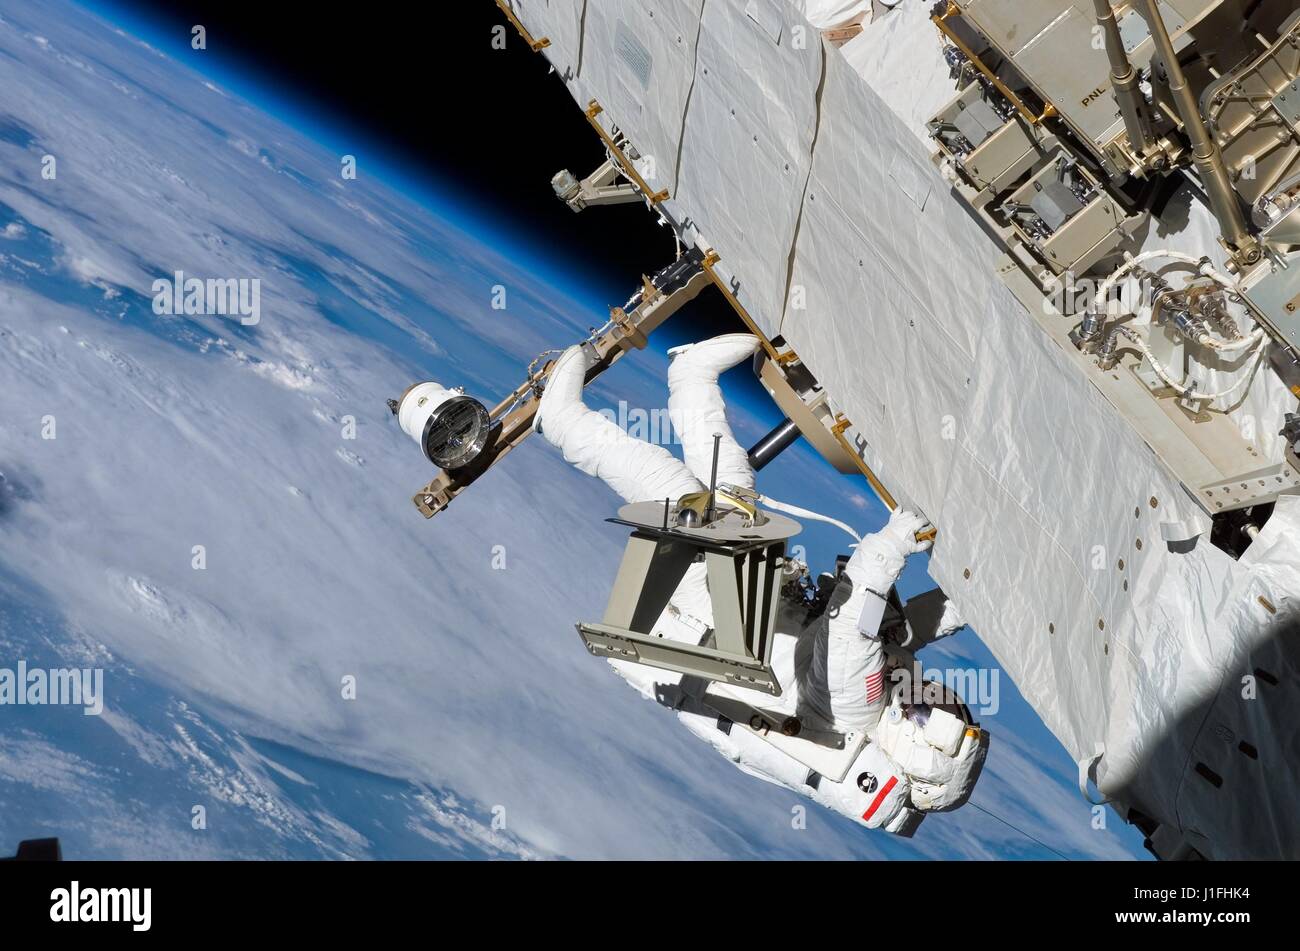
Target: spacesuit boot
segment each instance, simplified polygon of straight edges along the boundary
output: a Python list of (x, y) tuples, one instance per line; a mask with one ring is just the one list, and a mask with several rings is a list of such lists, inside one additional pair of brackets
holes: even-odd
[(674, 499), (688, 493), (701, 491), (703, 486), (678, 459), (665, 449), (629, 436), (613, 421), (586, 406), (581, 399), (584, 380), (590, 365), (587, 350), (576, 344), (561, 355), (548, 376), (534, 422), (534, 429), (562, 452), (565, 460), (583, 472), (601, 479), (627, 502)]
[(720, 435), (717, 482), (753, 489), (755, 481), (746, 450), (738, 444), (727, 421), (725, 404), (718, 381), (721, 374), (754, 355), (760, 345), (759, 337), (749, 334), (727, 334), (707, 340), (674, 348), (668, 352), (671, 360), (668, 376), (670, 394), (668, 407), (670, 419), (681, 440), (686, 465), (701, 482), (707, 483), (711, 475), (714, 434)]

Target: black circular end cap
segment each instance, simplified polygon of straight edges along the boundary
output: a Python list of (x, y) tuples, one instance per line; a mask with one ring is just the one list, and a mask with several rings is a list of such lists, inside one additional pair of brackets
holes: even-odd
[(457, 395), (446, 401), (430, 415), (423, 429), (421, 443), (424, 454), (429, 461), (440, 468), (449, 470), (463, 468), (473, 463), (487, 445), (491, 428), (489, 413), (481, 403), (468, 395)]

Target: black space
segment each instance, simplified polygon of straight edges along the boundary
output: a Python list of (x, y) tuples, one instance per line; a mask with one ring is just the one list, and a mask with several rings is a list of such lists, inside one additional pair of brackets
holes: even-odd
[[(592, 274), (599, 286), (633, 290), (641, 277), (672, 261), (673, 237), (642, 204), (591, 209), (576, 215), (554, 197), (549, 180), (562, 167), (584, 176), (604, 160), (603, 149), (579, 108), (542, 55), (531, 52), (492, 0), (443, 0), (427, 3), (375, 4), (372, 9), (345, 4), (231, 0), (122, 0), (116, 4), (176, 41), (167, 51), (202, 72), (210, 55), (254, 82), (353, 130), (410, 169), (420, 169), (480, 207), (507, 229), (524, 232), (549, 250), (571, 276)], [(691, 305), (691, 329), (666, 324), (659, 336), (668, 344), (744, 328), (719, 295), (709, 292)], [(190, 30), (197, 23), (206, 27), (206, 51), (189, 50)], [(506, 26), (506, 49), (492, 48), (493, 27)]]

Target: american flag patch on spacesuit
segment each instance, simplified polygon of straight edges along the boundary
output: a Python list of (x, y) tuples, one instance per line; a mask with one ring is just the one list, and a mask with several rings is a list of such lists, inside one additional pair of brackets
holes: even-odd
[(883, 692), (883, 669), (869, 675), (865, 678), (866, 694), (866, 699), (869, 704), (879, 700)]

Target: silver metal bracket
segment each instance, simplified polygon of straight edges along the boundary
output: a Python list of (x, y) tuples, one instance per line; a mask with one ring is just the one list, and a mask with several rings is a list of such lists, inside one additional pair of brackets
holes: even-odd
[(552, 186), (557, 196), (575, 212), (579, 212), (588, 207), (636, 202), (643, 200), (640, 192), (635, 184), (629, 181), (617, 183), (623, 171), (612, 159), (605, 162), (584, 179), (579, 180), (567, 169), (561, 171), (552, 178)]
[[(576, 627), (592, 655), (641, 664), (780, 696), (781, 687), (770, 664), (786, 539), (800, 531), (799, 523), (779, 515), (763, 512), (763, 523), (749, 526), (739, 513), (731, 513), (695, 529), (678, 526), (668, 500), (627, 504), (611, 522), (633, 528), (601, 623), (579, 623)], [(652, 631), (688, 568), (700, 558), (706, 563), (713, 614), (713, 630), (699, 643), (670, 640)]]

